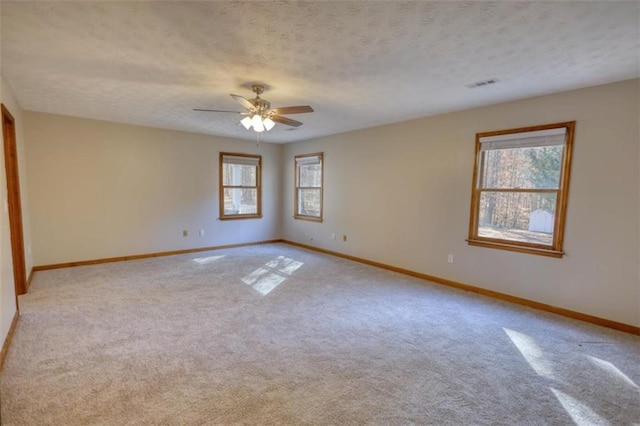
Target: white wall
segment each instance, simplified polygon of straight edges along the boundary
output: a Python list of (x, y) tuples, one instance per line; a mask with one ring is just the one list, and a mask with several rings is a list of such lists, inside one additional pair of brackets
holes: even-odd
[[(640, 325), (639, 240), (639, 79), (540, 97), (368, 129), (287, 145), (283, 155), (283, 235), (286, 239), (368, 259), (632, 325)], [(564, 249), (567, 256), (558, 259), (467, 245), (475, 133), (566, 121), (577, 120)], [(324, 223), (293, 220), (293, 155), (319, 151), (325, 152)], [(330, 239), (332, 232), (348, 235), (348, 242)], [(455, 254), (455, 264), (447, 264), (447, 254)]]
[[(32, 202), (33, 257), (36, 265), (41, 265), (266, 240), (280, 238), (280, 174), (282, 146), (244, 141), (173, 131), (33, 112), (25, 112), (29, 189)], [(218, 155), (220, 151), (261, 154), (263, 158), (263, 217), (258, 219), (218, 221)], [(189, 237), (182, 237), (183, 228), (189, 231)], [(205, 229), (205, 237), (197, 236), (200, 229)]]
[[(4, 149), (0, 147), (0, 277), (0, 346), (4, 342), (16, 311), (15, 300), (15, 289), (12, 258), (8, 211), (6, 210), (7, 190), (4, 154)], [(30, 251), (31, 241), (29, 206), (27, 191), (25, 148), (23, 132), (23, 111), (16, 101), (10, 88), (2, 77), (0, 95), (0, 100), (10, 112), (14, 119), (16, 135), (16, 144), (18, 156), (18, 165), (21, 196), (26, 270), (28, 274), (33, 264)]]

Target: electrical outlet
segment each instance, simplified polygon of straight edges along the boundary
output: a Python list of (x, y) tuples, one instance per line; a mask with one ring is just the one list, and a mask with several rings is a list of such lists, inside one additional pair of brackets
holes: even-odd
[(187, 237), (188, 235), (188, 229), (187, 231), (186, 229), (182, 231), (182, 233), (183, 237)]
[(332, 240), (336, 240), (336, 235), (337, 234), (333, 233), (331, 235)]
[(199, 236), (201, 237), (205, 235), (205, 231), (204, 229), (200, 229), (199, 232)]
[(343, 242), (346, 242), (347, 240), (347, 235), (346, 234), (342, 236), (344, 237), (342, 238)]
[(447, 261), (449, 264), (453, 264), (454, 262), (454, 256), (453, 254), (449, 254), (447, 260)]

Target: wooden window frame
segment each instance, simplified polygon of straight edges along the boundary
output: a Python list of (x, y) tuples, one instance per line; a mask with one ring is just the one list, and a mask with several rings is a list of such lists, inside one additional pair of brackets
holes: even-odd
[[(563, 247), (569, 187), (572, 154), (575, 129), (575, 121), (551, 124), (480, 133), (476, 133), (475, 153), (472, 186), (471, 208), (469, 226), (469, 236), (467, 240), (469, 245), (485, 247), (538, 255), (560, 258), (564, 255)], [(519, 133), (533, 132), (561, 128), (565, 128), (565, 143), (562, 156), (559, 186), (557, 190), (542, 189), (496, 188), (480, 188), (480, 173), (484, 157), (481, 153), (481, 138)], [(495, 191), (515, 192), (546, 193), (552, 192), (557, 193), (554, 223), (553, 241), (551, 245), (538, 244), (478, 236), (480, 199), (481, 193), (485, 191)]]
[[(262, 156), (260, 155), (240, 153), (220, 152), (219, 155), (219, 220), (253, 219), (260, 218), (262, 217), (261, 201), (262, 197)], [(230, 185), (224, 185), (224, 160), (225, 156), (234, 157), (241, 157), (255, 159), (257, 160), (256, 182), (256, 186)], [(257, 189), (257, 213), (247, 214), (225, 214), (224, 203), (224, 190), (229, 188), (234, 189)]]
[[(318, 222), (323, 222), (323, 211), (324, 175), (324, 152), (316, 152), (318, 153), (302, 154), (294, 156), (294, 218), (297, 219)], [(305, 158), (307, 157), (319, 157), (321, 165), (321, 175), (320, 198), (320, 216), (314, 216), (299, 214), (299, 190), (308, 189), (317, 189), (317, 187), (299, 187), (299, 172), (298, 159)]]

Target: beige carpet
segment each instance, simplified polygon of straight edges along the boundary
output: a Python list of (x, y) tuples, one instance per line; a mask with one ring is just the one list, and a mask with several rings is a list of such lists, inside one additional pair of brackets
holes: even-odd
[(282, 243), (152, 259), (37, 272), (29, 294), (20, 298), (22, 314), (0, 381), (2, 425), (273, 424), (366, 424), (583, 425), (640, 423), (640, 341), (638, 337), (523, 308), (345, 260), (302, 250)]

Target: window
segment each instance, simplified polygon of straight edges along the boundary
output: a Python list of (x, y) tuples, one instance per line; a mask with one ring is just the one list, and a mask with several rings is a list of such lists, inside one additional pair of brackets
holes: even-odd
[(220, 152), (220, 220), (232, 219), (261, 218), (261, 156), (255, 155), (228, 153)]
[(322, 221), (323, 195), (323, 153), (315, 153), (295, 156), (295, 195), (294, 218), (317, 221)]
[(575, 121), (548, 125), (483, 133), (476, 134), (476, 153), (473, 180), (471, 210), (468, 243), (474, 245), (558, 257), (563, 255), (563, 240), (572, 147)]

